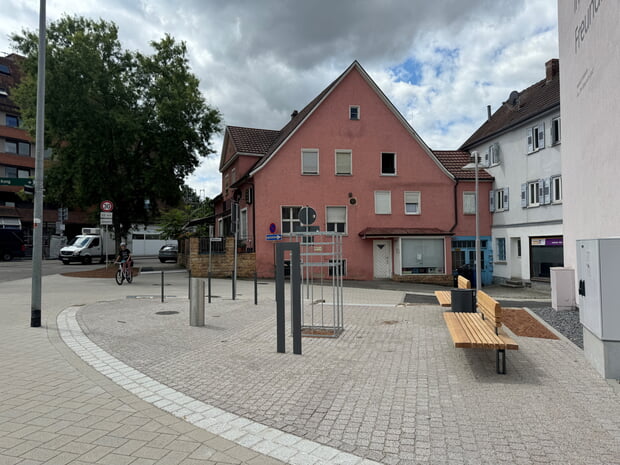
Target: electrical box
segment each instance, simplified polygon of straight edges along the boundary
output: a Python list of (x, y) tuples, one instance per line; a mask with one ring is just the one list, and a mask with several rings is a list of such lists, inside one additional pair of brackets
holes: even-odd
[(605, 238), (607, 239), (577, 240), (577, 257), (578, 291), (580, 318), (582, 325), (601, 341), (620, 341), (620, 238)]

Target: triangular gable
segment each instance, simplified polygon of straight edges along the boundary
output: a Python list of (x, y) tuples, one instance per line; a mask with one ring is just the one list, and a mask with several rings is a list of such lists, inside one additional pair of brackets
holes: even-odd
[(227, 126), (225, 132), (220, 161), (220, 170), (221, 172), (240, 155), (262, 157), (266, 154), (276, 138), (280, 135), (280, 131), (240, 127), (236, 126)]
[(352, 70), (356, 69), (368, 84), (375, 92), (379, 97), (426, 153), (445, 174), (452, 179), (454, 179), (452, 173), (443, 166), (427, 145), (366, 72), (356, 59), (336, 80), (335, 80), (290, 121), (280, 132), (280, 134), (266, 155), (254, 168), (250, 173), (251, 176), (262, 169), (275, 155), (280, 149), (304, 123)]

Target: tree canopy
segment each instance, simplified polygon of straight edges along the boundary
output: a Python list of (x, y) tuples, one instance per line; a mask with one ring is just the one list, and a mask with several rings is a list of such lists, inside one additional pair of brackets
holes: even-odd
[[(163, 204), (177, 206), (182, 197), (184, 178), (198, 167), (200, 158), (214, 152), (210, 143), (211, 136), (220, 131), (221, 117), (219, 111), (207, 104), (199, 89), (199, 80), (191, 73), (185, 43), (179, 43), (168, 35), (150, 44), (153, 50), (151, 55), (123, 49), (118, 38), (118, 28), (114, 23), (67, 16), (50, 24), (47, 31), (46, 78), (45, 146), (52, 150), (53, 163), (46, 167), (45, 186), (47, 198), (65, 206), (87, 208), (106, 199), (114, 202), (114, 225), (118, 236), (125, 235), (132, 224), (147, 222), (159, 213), (159, 206)], [(21, 34), (13, 34), (11, 39), (16, 49), (26, 56), (22, 69), (24, 77), (13, 95), (21, 110), (25, 125), (34, 131), (36, 112), (36, 85), (38, 50), (38, 32), (23, 30)]]

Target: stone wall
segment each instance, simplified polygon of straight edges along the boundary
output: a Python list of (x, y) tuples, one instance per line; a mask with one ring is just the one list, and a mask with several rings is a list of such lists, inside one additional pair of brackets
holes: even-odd
[[(192, 237), (184, 240), (184, 244), (179, 248), (179, 254), (178, 263), (186, 267), (191, 273), (193, 277), (207, 277), (209, 268), (209, 254), (200, 254), (200, 238), (196, 237)], [(224, 237), (224, 253), (211, 253), (211, 276), (215, 278), (231, 278), (234, 264), (234, 250), (231, 246), (234, 242), (234, 238)], [(242, 278), (253, 278), (255, 271), (255, 253), (241, 252), (237, 254), (237, 277)]]

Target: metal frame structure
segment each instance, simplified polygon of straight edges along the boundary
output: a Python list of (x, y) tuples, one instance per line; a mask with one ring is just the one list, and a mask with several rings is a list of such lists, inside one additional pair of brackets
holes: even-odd
[[(304, 288), (302, 303), (302, 336), (337, 338), (344, 331), (343, 310), (343, 281), (344, 265), (342, 249), (342, 235), (335, 232), (308, 231), (310, 232), (294, 232), (289, 239), (300, 244), (301, 268), (302, 281)], [(331, 302), (326, 301), (326, 292), (331, 294)]]

